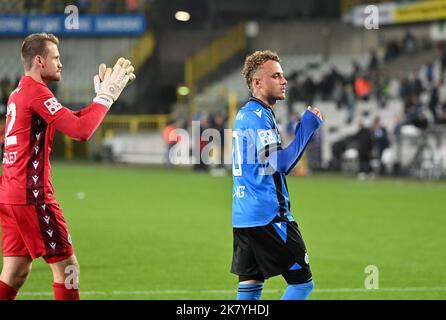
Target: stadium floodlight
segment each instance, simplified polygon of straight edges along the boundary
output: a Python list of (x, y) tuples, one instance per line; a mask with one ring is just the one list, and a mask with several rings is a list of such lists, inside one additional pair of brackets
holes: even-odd
[(186, 96), (189, 95), (190, 91), (190, 89), (186, 86), (181, 86), (177, 88), (177, 91), (178, 95), (182, 96)]
[(187, 22), (188, 21), (191, 19), (191, 14), (189, 12), (185, 11), (177, 11), (175, 14), (175, 18), (179, 21)]

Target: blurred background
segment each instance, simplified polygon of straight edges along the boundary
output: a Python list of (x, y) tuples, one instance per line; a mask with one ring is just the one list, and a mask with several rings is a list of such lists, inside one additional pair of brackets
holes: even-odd
[[(101, 62), (111, 66), (120, 55), (132, 59), (138, 79), (127, 88), (90, 141), (86, 143), (76, 142), (58, 133), (53, 146), (53, 181), (72, 232), (78, 258), (81, 262), (84, 298), (113, 299), (234, 299), (237, 280), (229, 271), (232, 253), (231, 204), (231, 128), (237, 111), (250, 96), (241, 74), (245, 57), (257, 49), (278, 52), (287, 81), (287, 99), (277, 103), (275, 111), (285, 146), (293, 138), (294, 128), (308, 105), (320, 108), (325, 120), (288, 182), (293, 210), (309, 249), (316, 288), (311, 297), (317, 299), (444, 299), (446, 290), (445, 222), (446, 132), (446, 1), (283, 0), (0, 0), (0, 128), (4, 128), (7, 99), (23, 73), (19, 49), (25, 36), (35, 32), (52, 32), (59, 36), (64, 79), (50, 88), (66, 107), (77, 110), (90, 104), (94, 96), (93, 79)], [(44, 299), (52, 297), (48, 268), (38, 261), (20, 298)], [(177, 165), (170, 161), (169, 152), (186, 137), (176, 137), (177, 128), (191, 137)], [(365, 271), (369, 265), (378, 267), (380, 274), (379, 290), (369, 290), (364, 285)], [(265, 288), (264, 299), (279, 299), (285, 287), (283, 280), (274, 278)], [(230, 137), (222, 140), (206, 137), (207, 128)], [(210, 161), (205, 163), (193, 149), (209, 151)]]
[[(318, 107), (324, 115), (325, 124), (313, 141), (296, 173), (304, 175), (311, 171), (324, 170), (354, 173), (363, 178), (379, 175), (406, 175), (438, 180), (446, 174), (446, 148), (444, 143), (446, 116), (446, 86), (444, 82), (446, 29), (444, 1), (283, 0), (279, 1), (185, 0), (159, 1), (153, 0), (63, 1), (15, 0), (0, 2), (0, 47), (1, 111), (4, 117), (7, 98), (16, 85), (22, 73), (19, 55), (21, 42), (26, 34), (42, 31), (52, 32), (61, 37), (60, 49), (64, 66), (64, 80), (51, 87), (61, 102), (72, 109), (78, 109), (89, 104), (93, 95), (93, 89), (90, 81), (101, 61), (111, 65), (120, 55), (129, 57), (136, 66), (138, 79), (112, 109), (111, 114), (90, 143), (81, 145), (59, 136), (53, 153), (58, 157), (90, 159), (131, 163), (168, 163), (167, 151), (176, 141), (168, 141), (169, 133), (176, 127), (191, 131), (191, 120), (200, 121), (200, 131), (213, 127), (221, 132), (230, 127), (237, 111), (250, 96), (240, 72), (246, 55), (256, 50), (270, 49), (278, 53), (288, 81), (286, 101), (279, 103), (276, 112), (284, 141), (292, 139), (294, 126), (307, 105)], [(215, 153), (215, 165), (198, 165), (198, 169), (208, 170), (218, 166), (219, 155), (229, 154), (231, 141), (224, 141)], [(74, 4), (78, 17), (77, 29), (66, 24), (74, 11), (69, 10)], [(375, 4), (378, 17), (373, 20), (365, 6)]]

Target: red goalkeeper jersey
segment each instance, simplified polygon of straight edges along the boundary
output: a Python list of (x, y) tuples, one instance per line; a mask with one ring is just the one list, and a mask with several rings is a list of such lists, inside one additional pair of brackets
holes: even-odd
[(85, 141), (90, 138), (103, 119), (107, 112), (107, 108), (100, 104), (94, 103), (79, 112), (74, 112), (62, 106), (54, 96), (47, 86), (34, 80), (28, 76), (24, 76), (16, 89), (11, 94), (8, 101), (2, 176), (0, 178), (0, 203), (19, 205), (33, 205), (57, 203), (50, 175), (50, 154), (55, 131), (58, 130), (75, 139)]

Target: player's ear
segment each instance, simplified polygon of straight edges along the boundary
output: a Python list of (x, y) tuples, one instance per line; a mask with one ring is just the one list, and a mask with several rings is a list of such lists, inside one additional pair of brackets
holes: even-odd
[(260, 87), (260, 79), (258, 78), (254, 78), (253, 81), (253, 86), (254, 88), (259, 89)]
[(34, 59), (34, 64), (35, 66), (39, 66), (43, 68), (44, 68), (44, 60), (42, 56), (38, 55), (36, 55)]

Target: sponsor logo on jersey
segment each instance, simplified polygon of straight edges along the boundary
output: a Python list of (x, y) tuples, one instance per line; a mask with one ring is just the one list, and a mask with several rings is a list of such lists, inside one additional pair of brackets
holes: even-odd
[(32, 178), (34, 182), (34, 184), (37, 184), (37, 180), (38, 182), (39, 177), (35, 175), (36, 176), (32, 176)]
[(51, 242), (50, 245), (50, 247), (54, 250), (56, 247), (56, 243), (55, 242)]
[(49, 229), (51, 230), (48, 230), (46, 231), (51, 238), (53, 234), (53, 230)]
[(271, 130), (258, 130), (258, 136), (262, 145), (265, 146), (272, 144), (278, 143), (278, 141), (276, 133), (274, 130), (270, 129)]
[(43, 218), (46, 223), (49, 224), (50, 220), (50, 217), (48, 216), (44, 216)]
[(62, 105), (58, 102), (56, 98), (52, 97), (44, 102), (45, 107), (47, 108), (49, 112), (53, 115), (59, 111), (61, 108), (62, 110)]

